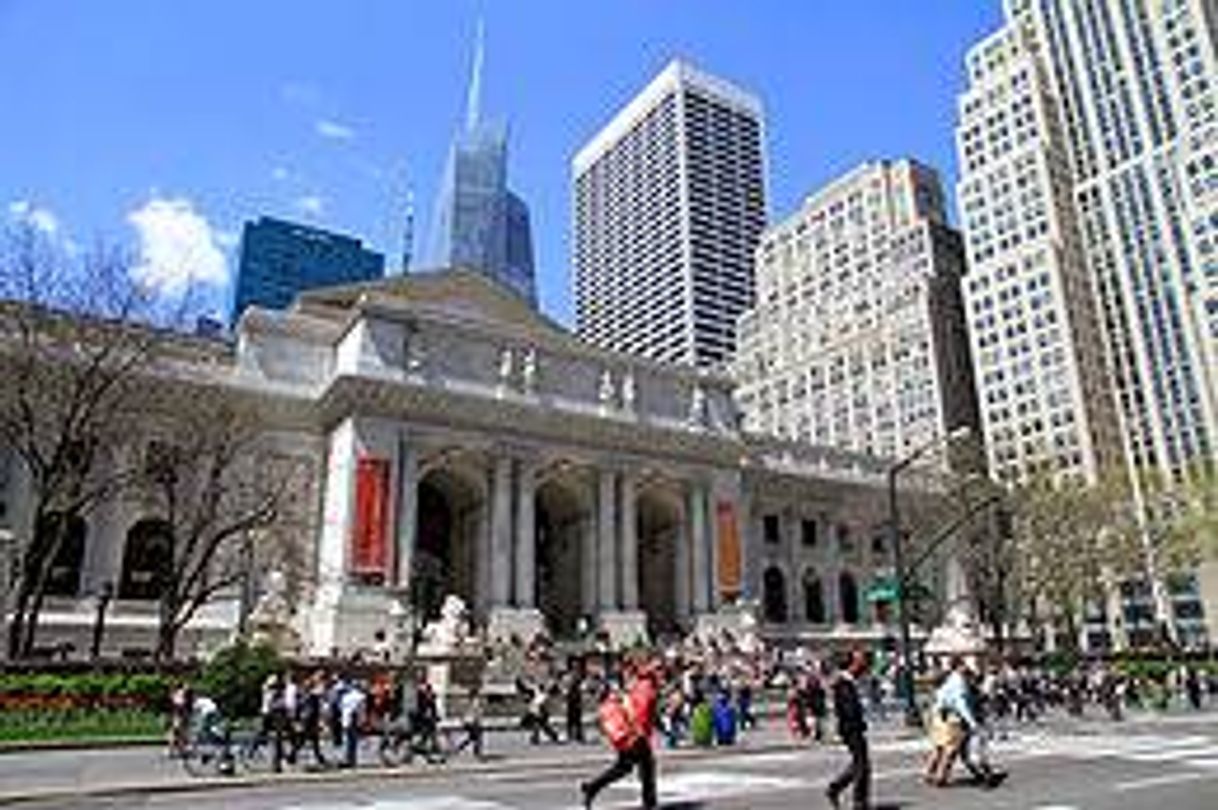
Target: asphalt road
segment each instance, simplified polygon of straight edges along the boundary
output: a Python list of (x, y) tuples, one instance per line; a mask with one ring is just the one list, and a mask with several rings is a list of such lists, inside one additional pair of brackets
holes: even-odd
[[(1104, 722), (1059, 724), (1020, 730), (996, 748), (995, 759), (1011, 773), (1007, 784), (990, 792), (964, 783), (940, 790), (924, 786), (917, 777), (924, 745), (918, 740), (881, 740), (874, 747), (877, 808), (1018, 808), (1022, 810), (1213, 810), (1218, 807), (1218, 724), (1212, 716), (1199, 719), (1146, 720), (1117, 726)], [(573, 760), (545, 766), (523, 762), (510, 772), (437, 776), (423, 781), (368, 775), (354, 781), (217, 790), (204, 793), (141, 795), (24, 806), (28, 807), (233, 809), (300, 810), (555, 810), (579, 807), (576, 783), (590, 773), (586, 762)], [(831, 775), (844, 763), (844, 751), (832, 747), (783, 752), (728, 752), (694, 760), (661, 760), (661, 797), (667, 810), (707, 810), (723, 808), (758, 810), (829, 807), (822, 794)], [(637, 784), (624, 783), (607, 791), (597, 807), (629, 808), (637, 806)]]

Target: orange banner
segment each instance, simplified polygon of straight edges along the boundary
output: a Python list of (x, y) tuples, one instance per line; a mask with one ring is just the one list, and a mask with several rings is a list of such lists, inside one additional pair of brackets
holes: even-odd
[(365, 457), (357, 461), (355, 515), (352, 538), (351, 572), (360, 575), (384, 575), (387, 569), (388, 559), (387, 526), (388, 508), (389, 462), (384, 459)]
[(717, 580), (720, 596), (730, 599), (737, 597), (741, 591), (742, 569), (742, 553), (735, 504), (729, 501), (718, 501), (716, 509), (718, 552)]

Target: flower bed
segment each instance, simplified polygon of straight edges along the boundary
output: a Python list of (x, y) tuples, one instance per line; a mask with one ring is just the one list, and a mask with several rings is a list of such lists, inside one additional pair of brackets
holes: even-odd
[(164, 710), (172, 681), (169, 676), (155, 673), (99, 672), (65, 673), (28, 672), (0, 673), (0, 742), (20, 742), (54, 740), (68, 741), (130, 739), (155, 739), (161, 735)]

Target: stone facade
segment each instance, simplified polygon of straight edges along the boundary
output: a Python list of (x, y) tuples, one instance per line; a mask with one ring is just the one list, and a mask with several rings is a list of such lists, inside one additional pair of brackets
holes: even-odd
[[(601, 626), (618, 640), (692, 630), (727, 604), (775, 601), (766, 591), (766, 571), (781, 570), (788, 612), (769, 611), (763, 631), (871, 635), (882, 618), (862, 605), (865, 588), (888, 569), (887, 550), (870, 542), (881, 517), (884, 463), (863, 455), (741, 436), (731, 379), (706, 371), (662, 365), (590, 347), (476, 273), (452, 270), (308, 292), (284, 313), (251, 308), (238, 324), (235, 343), (191, 372), (232, 395), (257, 396), (274, 423), (267, 426), (310, 474), (298, 486), (304, 516), (296, 529), (307, 552), (293, 587), (296, 631), (311, 654), (344, 653), (375, 646), (379, 633), (394, 638), (403, 615), (436, 616), (444, 596), (456, 593), (490, 636), (571, 635), (582, 626)], [(125, 533), (140, 514), (124, 509), (121, 514), (91, 517), (80, 598), (65, 600), (44, 616), (44, 636), (50, 640), (77, 632), (89, 613), (91, 583), (117, 579)], [(134, 646), (155, 611), (146, 605), (115, 603), (108, 626), (128, 635), (108, 646)], [(802, 515), (860, 540), (812, 549), (788, 538)], [(236, 599), (220, 599), (194, 625), (196, 639), (233, 629)], [(826, 616), (807, 616), (798, 587), (813, 564), (825, 579)], [(857, 610), (841, 611), (843, 575), (853, 577)], [(27, 530), (14, 509), (8, 512), (14, 532)], [(21, 500), (10, 475), (6, 503)], [(777, 514), (782, 536), (766, 536)]]

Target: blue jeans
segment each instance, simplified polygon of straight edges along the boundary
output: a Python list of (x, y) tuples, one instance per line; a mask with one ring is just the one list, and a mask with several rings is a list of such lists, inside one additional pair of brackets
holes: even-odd
[(344, 764), (347, 767), (354, 768), (357, 763), (357, 758), (360, 735), (358, 726), (355, 724), (343, 728)]

